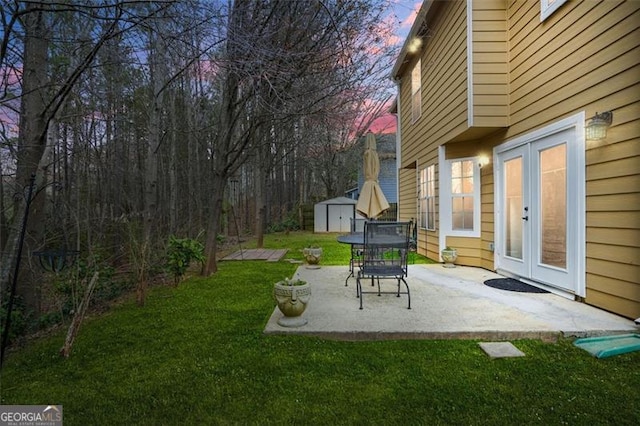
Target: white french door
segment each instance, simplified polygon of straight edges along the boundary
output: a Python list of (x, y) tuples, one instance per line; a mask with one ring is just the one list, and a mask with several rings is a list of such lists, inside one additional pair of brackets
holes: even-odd
[(546, 285), (573, 294), (584, 295), (583, 261), (584, 231), (584, 204), (581, 199), (584, 195), (584, 178), (580, 171), (580, 163), (584, 164), (584, 155), (580, 158), (579, 151), (581, 144), (577, 143), (579, 130), (574, 126), (566, 126), (556, 131), (549, 131), (496, 148), (496, 268), (534, 282)]
[(502, 237), (497, 250), (500, 257), (500, 265), (502, 269), (521, 276), (528, 276), (530, 267), (530, 243), (530, 228), (528, 222), (530, 200), (529, 199), (529, 163), (528, 146), (522, 146), (499, 155), (502, 180), (502, 191), (500, 224), (499, 225), (502, 230)]

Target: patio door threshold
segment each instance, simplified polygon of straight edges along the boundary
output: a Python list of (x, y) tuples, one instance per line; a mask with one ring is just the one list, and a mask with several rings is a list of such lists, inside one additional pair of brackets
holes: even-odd
[(502, 269), (498, 268), (496, 271), (497, 274), (510, 278), (518, 280), (522, 282), (547, 291), (554, 294), (570, 300), (577, 300), (576, 295), (572, 292), (557, 288), (546, 284), (522, 277), (518, 275)]

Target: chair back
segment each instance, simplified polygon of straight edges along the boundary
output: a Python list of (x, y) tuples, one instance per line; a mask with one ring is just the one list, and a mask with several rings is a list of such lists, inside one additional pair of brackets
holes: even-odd
[(364, 238), (363, 266), (367, 271), (371, 271), (375, 275), (407, 276), (407, 269), (409, 246), (409, 242), (411, 234), (411, 222), (370, 221), (365, 223)]

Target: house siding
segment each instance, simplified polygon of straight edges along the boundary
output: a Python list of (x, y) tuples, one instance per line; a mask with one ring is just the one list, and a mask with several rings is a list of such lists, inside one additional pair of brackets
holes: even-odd
[[(423, 45), (421, 58), (422, 78), (422, 105), (421, 116), (415, 123), (411, 122), (410, 72), (403, 76), (402, 83), (401, 107), (403, 111), (401, 122), (403, 129), (403, 161), (409, 158), (418, 159), (419, 163), (424, 163), (423, 157), (430, 151), (437, 148), (437, 140), (453, 133), (459, 133), (466, 129), (467, 107), (466, 48), (465, 2), (443, 2), (439, 8), (444, 17), (429, 28)], [(418, 59), (416, 57), (408, 68), (410, 70)], [(423, 145), (425, 141), (434, 141), (427, 146)]]
[(480, 250), (480, 266), (486, 269), (494, 269), (494, 243), (495, 239), (494, 228), (494, 177), (492, 163), (482, 168), (481, 175), (481, 227)]
[(416, 173), (416, 169), (399, 169), (399, 190), (398, 197), (400, 201), (398, 204), (398, 216), (400, 220), (404, 220), (417, 219), (417, 194)]
[[(417, 218), (417, 171), (429, 165), (438, 163), (437, 149), (441, 140), (446, 140), (465, 131), (467, 127), (466, 10), (466, 2), (439, 2), (432, 8), (442, 17), (429, 26), (426, 32), (420, 57), (422, 76), (422, 104), (421, 117), (413, 124), (411, 114), (410, 71), (416, 62), (415, 57), (407, 68), (408, 72), (403, 74), (400, 87), (401, 94), (400, 99), (402, 135), (402, 167), (416, 167), (416, 169), (401, 170), (399, 188), (399, 218), (404, 219)], [(429, 257), (439, 259), (439, 232), (418, 230), (418, 249)], [(439, 218), (436, 216), (436, 229), (439, 229)]]
[(506, 21), (507, 15), (505, 0), (485, 0), (472, 2), (472, 60), (473, 80), (472, 100), (473, 126), (480, 127), (503, 127), (509, 124), (508, 62)]
[[(422, 116), (416, 123), (411, 123), (409, 70), (401, 73), (400, 95), (402, 114), (402, 156), (404, 165), (416, 162), (418, 168), (437, 163), (438, 146), (445, 145), (446, 159), (481, 155), (508, 141), (584, 111), (587, 118), (606, 110), (612, 111), (615, 117), (604, 142), (587, 141), (585, 156), (586, 223), (585, 302), (631, 318), (640, 317), (640, 166), (640, 1), (567, 2), (544, 21), (540, 23), (540, 0), (464, 1), (435, 3), (426, 21), (429, 28), (421, 54), (423, 75)], [(459, 263), (494, 269), (494, 186), (493, 163), (481, 169), (481, 238), (447, 238), (446, 243), (459, 249)], [(416, 213), (416, 183), (415, 169), (400, 172), (400, 214)], [(419, 233), (419, 252), (438, 260), (438, 231)], [(467, 56), (466, 4), (472, 4), (473, 53)], [(471, 93), (467, 90), (466, 57), (473, 57)], [(484, 126), (495, 129), (491, 133), (473, 132)], [(467, 121), (468, 105), (472, 108), (472, 124)]]
[(510, 52), (511, 124), (504, 139), (515, 137), (584, 109), (588, 118), (604, 110), (614, 111), (614, 121), (605, 142), (595, 143), (588, 140), (586, 148), (586, 302), (593, 305), (634, 318), (640, 316), (640, 184), (640, 143), (640, 46), (640, 4), (636, 2), (568, 2), (542, 24), (539, 19), (539, 1), (510, 2), (509, 13)]

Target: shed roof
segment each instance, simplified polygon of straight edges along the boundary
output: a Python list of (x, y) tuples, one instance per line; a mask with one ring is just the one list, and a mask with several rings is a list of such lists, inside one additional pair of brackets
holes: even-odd
[(356, 200), (341, 196), (342, 197), (338, 197), (326, 200), (316, 203), (317, 204), (353, 204), (353, 205), (357, 204), (357, 200)]

